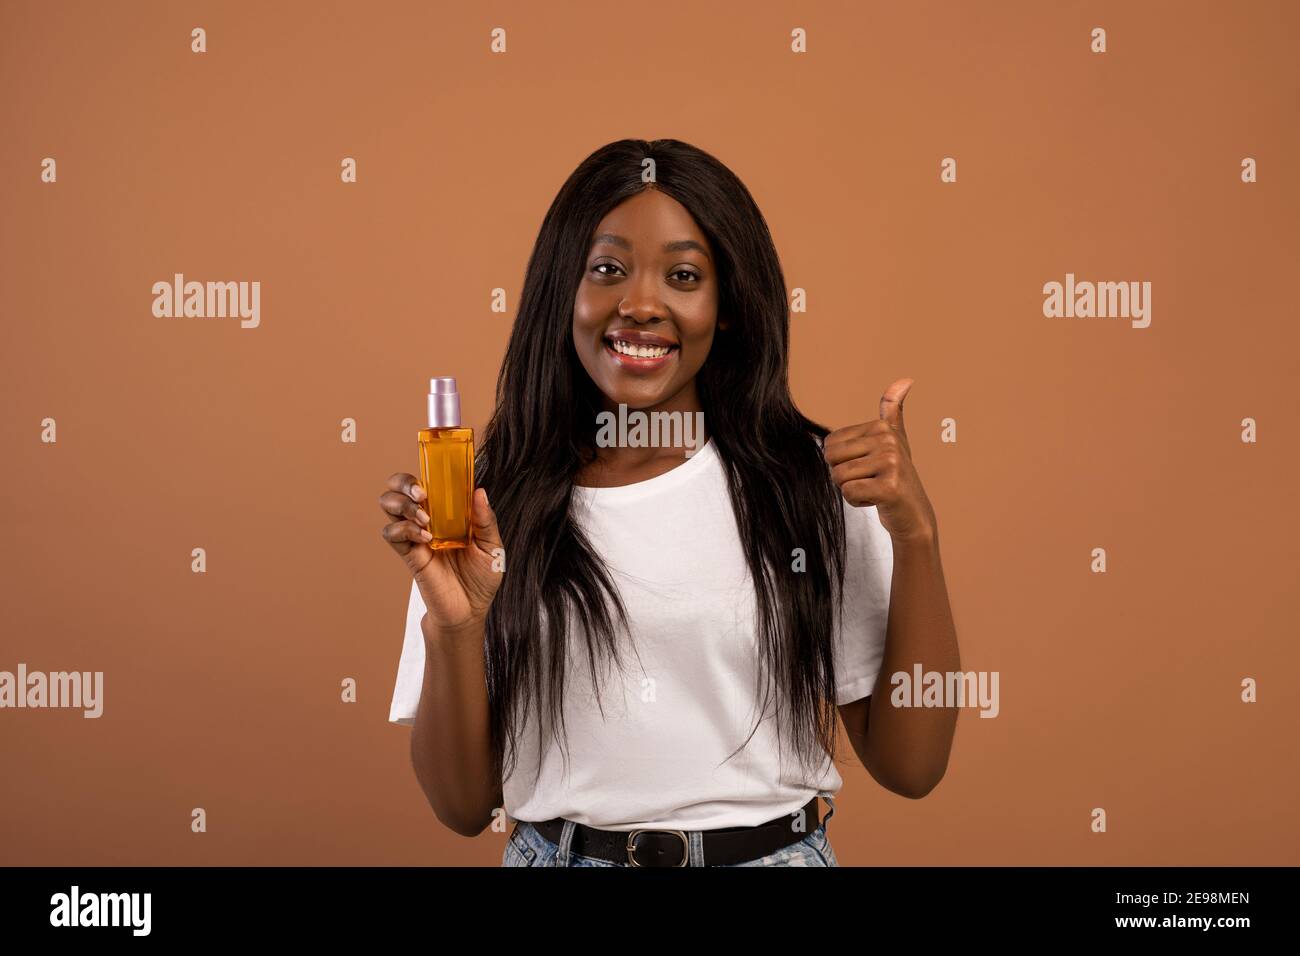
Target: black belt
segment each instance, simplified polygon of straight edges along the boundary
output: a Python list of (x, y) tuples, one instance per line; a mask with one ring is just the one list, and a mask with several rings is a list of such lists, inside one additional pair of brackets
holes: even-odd
[[(611, 831), (576, 823), (570, 847), (571, 852), (584, 856), (632, 866), (653, 867), (689, 866), (690, 858), (687, 831), (647, 828), (628, 831)], [(766, 856), (802, 839), (820, 824), (818, 801), (815, 795), (804, 807), (805, 831), (795, 831), (792, 825), (792, 815), (786, 815), (756, 826), (702, 830), (704, 865), (734, 865)], [(553, 843), (559, 843), (566, 820), (562, 817), (532, 824), (536, 830)]]

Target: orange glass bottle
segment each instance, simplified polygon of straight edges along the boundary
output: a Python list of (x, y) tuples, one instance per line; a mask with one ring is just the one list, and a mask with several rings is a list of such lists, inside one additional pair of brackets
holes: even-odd
[(471, 542), (471, 505), (474, 488), (474, 456), (473, 429), (461, 426), (459, 397), (455, 377), (432, 378), (428, 400), (428, 427), (419, 431), (420, 481), (427, 497), (422, 506), (431, 519), (427, 529), (433, 537), (428, 546), (434, 550), (467, 547)]

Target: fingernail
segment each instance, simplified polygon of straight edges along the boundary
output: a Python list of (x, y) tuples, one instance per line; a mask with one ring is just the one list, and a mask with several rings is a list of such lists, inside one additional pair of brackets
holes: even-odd
[(425, 541), (429, 541), (432, 540), (432, 536), (430, 532), (423, 530), (421, 530), (420, 534)]
[(422, 487), (416, 484), (412, 489), (412, 495), (413, 499), (418, 501), (424, 499), (424, 493)]
[(430, 521), (429, 515), (422, 509), (417, 509), (417, 518), (423, 525), (428, 525)]

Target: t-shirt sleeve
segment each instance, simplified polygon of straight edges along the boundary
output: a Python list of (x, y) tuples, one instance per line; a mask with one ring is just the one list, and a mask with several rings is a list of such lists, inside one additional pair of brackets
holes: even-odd
[(887, 631), (893, 564), (892, 540), (880, 520), (876, 506), (856, 507), (842, 500), (845, 515), (846, 537), (845, 573), (843, 601), (836, 636), (836, 705), (840, 706), (871, 695), (877, 677), (882, 667)]
[(409, 726), (413, 725), (421, 695), (425, 663), (425, 648), (421, 623), (427, 609), (414, 580), (412, 580), (406, 615), (404, 637), (388, 721)]

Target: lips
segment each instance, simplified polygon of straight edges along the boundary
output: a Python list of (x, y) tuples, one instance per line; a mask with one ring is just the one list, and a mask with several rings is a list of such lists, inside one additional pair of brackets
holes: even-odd
[(657, 334), (638, 330), (622, 329), (607, 334), (603, 339), (605, 352), (619, 368), (634, 372), (654, 371), (665, 366), (680, 347), (677, 342)]

